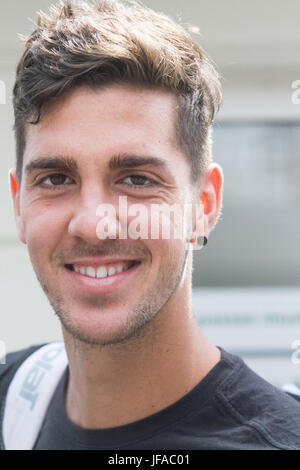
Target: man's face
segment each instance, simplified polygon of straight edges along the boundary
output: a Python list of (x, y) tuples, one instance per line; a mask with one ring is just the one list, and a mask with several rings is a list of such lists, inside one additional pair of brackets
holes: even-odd
[(160, 91), (134, 89), (123, 86), (115, 86), (94, 92), (87, 88), (79, 88), (47, 108), (47, 112), (38, 124), (29, 126), (27, 131), (20, 196), (15, 202), (22, 241), (27, 244), (31, 260), (37, 276), (51, 304), (68, 332), (86, 342), (104, 344), (117, 342), (134, 335), (164, 307), (170, 298), (186, 288), (187, 278), (185, 266), (187, 252), (183, 240), (167, 239), (99, 239), (97, 207), (104, 203), (113, 205), (118, 210), (119, 196), (127, 196), (128, 211), (132, 204), (140, 203), (147, 207), (151, 204), (182, 204), (191, 200), (190, 167), (186, 158), (176, 145), (175, 132), (175, 113), (176, 101), (173, 95)]

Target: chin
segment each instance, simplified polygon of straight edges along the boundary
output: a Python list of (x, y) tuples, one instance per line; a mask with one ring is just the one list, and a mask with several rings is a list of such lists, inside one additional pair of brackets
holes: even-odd
[[(90, 322), (85, 322), (85, 324), (79, 321), (77, 322), (73, 319), (66, 319), (64, 315), (59, 315), (63, 327), (66, 331), (67, 335), (78, 341), (91, 345), (105, 346), (118, 344), (123, 345), (130, 342), (134, 342), (142, 338), (144, 338), (151, 322), (149, 318), (144, 317), (129, 321), (117, 322), (106, 324), (99, 325), (99, 312), (98, 315), (98, 319), (94, 319), (93, 324)], [(104, 315), (109, 317), (109, 313)]]

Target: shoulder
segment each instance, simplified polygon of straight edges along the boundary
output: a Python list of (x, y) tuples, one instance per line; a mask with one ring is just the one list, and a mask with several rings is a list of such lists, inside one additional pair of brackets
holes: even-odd
[(17, 365), (21, 364), (28, 356), (41, 347), (45, 345), (43, 344), (40, 344), (36, 345), (32, 345), (26, 348), (25, 348), (15, 351), (8, 353), (2, 360), (3, 363), (0, 363), (0, 382), (3, 377), (11, 370)]
[(285, 383), (281, 388), (281, 390), (285, 391), (286, 393), (295, 399), (300, 402), (300, 388), (295, 385), (296, 384), (290, 383)]
[(240, 424), (250, 428), (270, 445), (270, 447), (281, 449), (300, 449), (300, 403), (291, 395), (269, 383), (246, 365), (242, 359), (223, 351), (226, 360), (233, 363), (238, 363), (238, 367), (234, 367), (231, 372), (223, 382), (217, 393), (218, 399), (236, 421)]

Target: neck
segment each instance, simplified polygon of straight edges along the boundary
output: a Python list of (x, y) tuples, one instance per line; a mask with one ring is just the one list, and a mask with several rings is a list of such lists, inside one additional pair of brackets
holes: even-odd
[(82, 427), (93, 429), (99, 429), (124, 425), (141, 419), (155, 413), (177, 401), (192, 389), (214, 366), (220, 359), (220, 350), (209, 342), (200, 329), (192, 313), (190, 293), (185, 296), (181, 291), (178, 299), (175, 295), (157, 316), (143, 330), (142, 337), (130, 339), (123, 343), (105, 346), (91, 345), (75, 340), (67, 331), (63, 329), (70, 370), (66, 396), (66, 410), (70, 420)]

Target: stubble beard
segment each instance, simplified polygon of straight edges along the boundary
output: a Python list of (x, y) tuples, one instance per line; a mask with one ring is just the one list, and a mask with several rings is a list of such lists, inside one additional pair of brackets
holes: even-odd
[[(54, 291), (49, 287), (47, 282), (36, 271), (36, 276), (54, 311), (63, 326), (75, 342), (81, 342), (87, 345), (102, 347), (119, 345), (123, 347), (127, 344), (134, 343), (141, 343), (147, 338), (153, 340), (158, 326), (157, 322), (152, 321), (159, 314), (169, 301), (178, 288), (184, 276), (187, 260), (188, 250), (181, 257), (181, 263), (171, 263), (167, 272), (162, 272), (153, 288), (147, 293), (147, 297), (131, 311), (121, 331), (116, 332), (108, 338), (104, 338), (94, 337), (90, 334), (86, 333), (77, 325), (72, 322), (72, 316), (70, 311), (65, 307), (65, 303), (62, 295)], [(112, 301), (102, 296), (97, 299), (97, 306), (100, 310)], [(161, 293), (162, 286), (164, 286), (164, 290)], [(161, 292), (159, 297), (158, 292)]]

